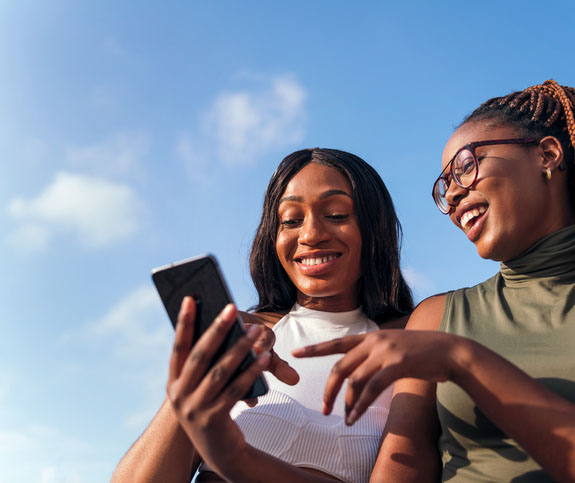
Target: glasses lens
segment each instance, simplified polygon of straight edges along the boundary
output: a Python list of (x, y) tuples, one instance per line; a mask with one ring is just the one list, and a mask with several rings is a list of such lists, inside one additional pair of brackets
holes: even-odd
[(436, 204), (440, 211), (445, 214), (449, 213), (449, 208), (445, 197), (449, 186), (445, 178), (442, 177), (437, 179), (434, 185), (433, 190), (433, 197)]
[(466, 188), (472, 185), (476, 178), (477, 164), (472, 152), (467, 149), (465, 149), (458, 153), (457, 157), (453, 160), (452, 169), (452, 174), (456, 183), (463, 188)]

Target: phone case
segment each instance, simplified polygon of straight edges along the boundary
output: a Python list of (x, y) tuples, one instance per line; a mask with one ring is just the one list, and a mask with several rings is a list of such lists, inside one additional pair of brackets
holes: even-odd
[[(179, 310), (184, 297), (189, 295), (195, 298), (197, 306), (193, 343), (195, 343), (223, 308), (229, 303), (233, 301), (216, 259), (213, 255), (207, 254), (188, 259), (166, 266), (152, 270), (152, 278), (173, 326), (176, 327)], [(238, 338), (245, 334), (245, 328), (239, 313), (238, 318), (231, 328), (211, 362), (210, 366), (214, 364), (226, 350), (232, 346)], [(258, 397), (266, 393), (268, 389), (264, 376), (260, 375), (243, 399)], [(241, 363), (231, 380), (249, 366), (256, 358), (251, 350)]]

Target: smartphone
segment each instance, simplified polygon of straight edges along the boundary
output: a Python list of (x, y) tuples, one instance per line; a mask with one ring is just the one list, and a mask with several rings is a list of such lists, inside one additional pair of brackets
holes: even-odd
[[(185, 296), (192, 296), (196, 303), (196, 315), (193, 342), (194, 344), (207, 329), (222, 309), (229, 303), (233, 301), (216, 259), (213, 255), (207, 254), (184, 260), (165, 266), (157, 268), (152, 271), (152, 278), (172, 324), (175, 328), (181, 304)], [(210, 367), (247, 331), (239, 313), (237, 318), (224, 340), (211, 361)], [(265, 378), (262, 373), (242, 399), (254, 398), (264, 394), (269, 390)], [(255, 353), (250, 350), (230, 380), (231, 381), (248, 367), (255, 359)]]

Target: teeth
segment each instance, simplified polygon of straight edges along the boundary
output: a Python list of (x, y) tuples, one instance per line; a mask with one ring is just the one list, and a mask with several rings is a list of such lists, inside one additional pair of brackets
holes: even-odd
[(475, 208), (464, 213), (461, 218), (460, 222), (463, 228), (466, 229), (471, 226), (471, 221), (475, 218), (481, 215), (486, 212), (486, 207), (482, 206)]
[(313, 258), (305, 258), (300, 260), (301, 263), (308, 266), (312, 266), (321, 264), (335, 259), (338, 257), (335, 255), (330, 255), (332, 256)]

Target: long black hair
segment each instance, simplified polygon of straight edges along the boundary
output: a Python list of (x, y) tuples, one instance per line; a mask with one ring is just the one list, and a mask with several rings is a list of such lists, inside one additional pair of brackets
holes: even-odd
[(362, 240), (360, 294), (360, 302), (365, 313), (373, 320), (381, 321), (391, 317), (410, 313), (413, 308), (412, 294), (400, 271), (399, 252), (402, 232), (391, 197), (380, 176), (368, 163), (353, 154), (334, 149), (312, 148), (294, 152), (283, 159), (273, 175), (266, 190), (261, 218), (250, 253), (250, 267), (251, 275), (260, 300), (252, 309), (257, 312), (280, 312), (290, 309), (296, 301), (297, 291), (281, 265), (275, 249), (279, 222), (278, 217), (279, 201), (289, 182), (303, 167), (312, 162), (337, 169), (349, 180), (352, 188), (352, 196)]

